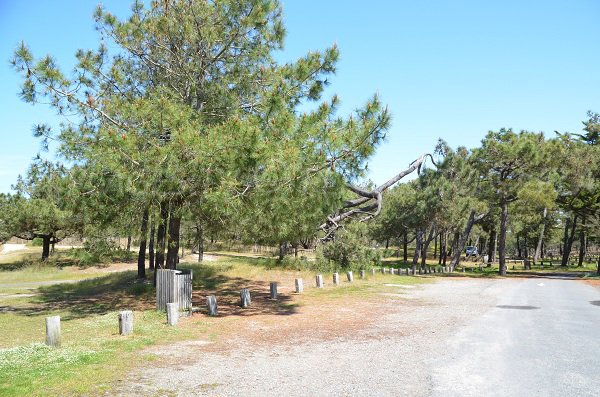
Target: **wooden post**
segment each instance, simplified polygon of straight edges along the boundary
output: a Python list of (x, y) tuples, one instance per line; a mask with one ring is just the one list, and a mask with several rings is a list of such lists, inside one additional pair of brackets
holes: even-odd
[(360, 270), (360, 279), (364, 279), (366, 278), (366, 274), (365, 270)]
[(411, 269), (412, 276), (413, 275), (417, 274), (416, 273), (416, 265), (413, 265)]
[(333, 284), (337, 286), (338, 284), (339, 286), (339, 273), (335, 272), (337, 273), (333, 273)]
[(353, 282), (353, 273), (352, 271), (348, 271), (347, 274), (347, 278), (348, 282)]
[(463, 266), (462, 271), (464, 274), (466, 270)]
[(392, 268), (390, 268), (390, 274), (393, 275), (395, 274), (395, 270), (392, 266)]
[(49, 346), (60, 347), (61, 343), (61, 333), (60, 320), (60, 316), (52, 316), (50, 317), (46, 317), (45, 321), (46, 325), (46, 344)]
[(381, 273), (384, 274), (385, 274), (385, 268), (382, 267), (381, 269)]
[(119, 322), (119, 331), (120, 335), (128, 335), (132, 333), (133, 331), (133, 315), (132, 311), (121, 311), (118, 316)]
[(166, 304), (167, 319), (167, 323), (171, 326), (173, 326), (177, 325), (179, 317), (178, 304), (173, 302)]
[(276, 300), (278, 295), (277, 288), (277, 282), (270, 282), (270, 298)]
[(295, 292), (298, 293), (302, 293), (303, 291), (303, 280), (300, 278), (296, 278), (295, 281)]
[(371, 270), (371, 275), (374, 276), (376, 272), (376, 271), (373, 267)]
[(316, 278), (316, 287), (319, 288), (323, 288), (323, 276), (321, 275), (317, 275)]
[(240, 304), (242, 308), (246, 308), (250, 306), (251, 302), (250, 290), (245, 288), (240, 291)]
[(217, 302), (216, 297), (211, 295), (212, 296), (207, 296), (207, 301), (208, 315), (211, 316), (217, 316), (218, 314)]

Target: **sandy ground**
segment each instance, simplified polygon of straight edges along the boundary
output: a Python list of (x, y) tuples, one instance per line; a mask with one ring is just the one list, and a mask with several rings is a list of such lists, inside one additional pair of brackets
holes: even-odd
[(397, 290), (366, 298), (352, 298), (303, 307), (293, 314), (285, 315), (266, 314), (234, 319), (210, 319), (229, 324), (230, 332), (215, 342), (201, 340), (154, 348), (146, 352), (157, 356), (156, 365), (134, 371), (111, 395), (131, 396), (139, 395), (216, 396), (277, 396), (291, 394), (298, 396), (425, 396), (432, 392), (433, 359), (442, 354), (456, 330), (494, 306), (501, 291), (499, 282), (495, 280), (448, 280), (412, 288), (400, 284), (392, 285)]
[(26, 245), (24, 244), (8, 244), (8, 243), (1, 246), (0, 247), (0, 254), (5, 254), (26, 249)]

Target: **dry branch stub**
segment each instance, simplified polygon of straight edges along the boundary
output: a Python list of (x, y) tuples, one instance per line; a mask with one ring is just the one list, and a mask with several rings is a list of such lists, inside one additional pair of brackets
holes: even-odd
[(277, 282), (270, 282), (270, 298), (273, 299), (277, 299), (278, 294), (277, 289)]
[(337, 273), (333, 273), (333, 284), (337, 286), (338, 284), (339, 286), (339, 273), (335, 272)]
[(52, 316), (50, 317), (46, 317), (45, 321), (46, 325), (46, 344), (49, 346), (60, 347), (61, 343), (61, 333), (60, 320), (60, 316)]
[(295, 292), (298, 293), (302, 293), (304, 288), (303, 287), (303, 279), (299, 278), (296, 278), (295, 281)]
[(246, 308), (250, 306), (251, 302), (251, 298), (249, 289), (245, 288), (240, 291), (240, 304), (242, 308)]
[(166, 307), (167, 317), (167, 322), (170, 326), (174, 326), (177, 325), (179, 317), (178, 304), (173, 302), (169, 303), (167, 303), (167, 309)]
[(353, 282), (353, 273), (352, 271), (348, 271), (347, 274), (347, 278), (348, 282)]
[(316, 287), (319, 288), (323, 288), (323, 276), (321, 275), (317, 275), (316, 278)]
[(133, 312), (129, 310), (127, 311), (121, 311), (118, 316), (119, 322), (119, 334), (125, 336), (131, 334), (133, 331)]
[(212, 295), (211, 296), (207, 296), (207, 301), (208, 315), (211, 316), (218, 316), (217, 301), (216, 296)]

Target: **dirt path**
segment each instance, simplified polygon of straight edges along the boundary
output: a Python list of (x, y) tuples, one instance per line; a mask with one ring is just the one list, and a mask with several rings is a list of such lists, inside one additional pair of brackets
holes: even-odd
[(146, 353), (158, 356), (151, 368), (141, 368), (112, 393), (124, 396), (143, 395), (212, 396), (270, 396), (291, 394), (297, 396), (399, 396), (422, 396), (431, 393), (431, 360), (443, 353), (449, 339), (458, 327), (466, 324), (495, 305), (500, 289), (497, 280), (443, 280), (436, 283), (413, 288), (397, 285), (392, 292), (365, 297), (355, 297), (317, 305), (304, 306), (292, 315), (278, 316), (268, 315), (245, 318), (207, 319), (223, 322), (223, 337), (214, 342), (195, 341), (157, 348)]

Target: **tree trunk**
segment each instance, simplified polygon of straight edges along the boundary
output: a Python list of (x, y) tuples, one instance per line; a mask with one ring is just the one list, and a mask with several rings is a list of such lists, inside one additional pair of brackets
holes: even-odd
[(157, 230), (157, 250), (155, 256), (155, 267), (158, 269), (165, 269), (165, 241), (167, 225), (168, 220), (169, 216), (169, 212), (166, 203), (163, 203), (161, 206), (159, 222)]
[(169, 225), (167, 234), (168, 238), (168, 242), (166, 264), (166, 268), (175, 270), (177, 266), (179, 249), (181, 217), (172, 213), (169, 219)]
[(279, 248), (279, 259), (281, 262), (284, 258), (285, 254), (285, 243), (280, 243)]
[(154, 272), (155, 266), (155, 252), (154, 248), (155, 238), (155, 225), (154, 218), (151, 223), (150, 230), (150, 236), (148, 248), (149, 254), (149, 269)]
[(141, 226), (140, 231), (140, 244), (138, 256), (138, 275), (137, 273), (138, 278), (143, 279), (145, 278), (145, 266), (146, 244), (147, 238), (148, 220), (149, 214), (148, 209), (145, 209), (143, 213)]
[(571, 218), (567, 218), (565, 225), (563, 241), (562, 258), (561, 265), (567, 267), (573, 242), (574, 238), (575, 230), (577, 222), (577, 216), (575, 216), (572, 221)]
[(412, 262), (415, 266), (418, 262), (418, 261), (420, 254), (422, 242), (422, 236), (423, 232), (421, 230), (417, 230), (416, 232), (416, 236), (415, 243), (416, 244)]
[(444, 236), (443, 254), (442, 261), (443, 266), (446, 266), (447, 262), (448, 252), (448, 231), (445, 231)]
[(542, 222), (540, 226), (540, 233), (538, 239), (538, 240), (534, 254), (533, 261), (534, 265), (540, 259), (542, 252), (542, 245), (544, 237), (545, 229), (546, 226), (547, 208), (544, 208), (543, 213)]
[(403, 234), (403, 260), (405, 264), (407, 262), (408, 254), (408, 240), (407, 231), (405, 230)]
[(434, 250), (433, 259), (437, 259), (438, 243), (438, 235), (435, 236), (434, 246)]
[(467, 241), (469, 238), (472, 228), (475, 222), (475, 214), (476, 216), (475, 210), (471, 210), (467, 223), (464, 230), (462, 234), (458, 239), (455, 246), (455, 250), (452, 257), (450, 264), (451, 269), (454, 270), (458, 265), (460, 261), (460, 256), (462, 252), (465, 248)]
[(204, 251), (203, 234), (203, 230), (202, 226), (198, 224), (196, 227), (197, 232), (198, 250), (198, 262), (202, 262), (203, 260)]
[(132, 236), (130, 235), (128, 235), (127, 242), (126, 250), (129, 252), (131, 249)]
[(499, 275), (506, 275), (507, 271), (506, 260), (506, 238), (508, 222), (508, 201), (503, 201), (501, 205), (501, 216), (500, 229), (498, 249), (499, 253)]
[(520, 259), (522, 259), (522, 255), (521, 242), (519, 236), (519, 234), (518, 233), (516, 237), (517, 253), (518, 253), (517, 257)]
[(584, 217), (580, 225), (580, 242), (579, 251), (578, 266), (581, 267), (583, 266), (583, 263), (586, 252), (586, 241), (585, 230), (584, 225), (586, 221)]
[(50, 246), (51, 236), (49, 235), (44, 235), (40, 237), (42, 237), (43, 243), (42, 257), (42, 261), (46, 261), (49, 257), (50, 251)]
[(424, 267), (426, 265), (427, 253), (428, 247), (430, 244), (436, 231), (436, 229), (435, 224), (431, 226), (431, 228), (430, 232), (428, 236), (423, 242), (421, 246), (421, 263)]

